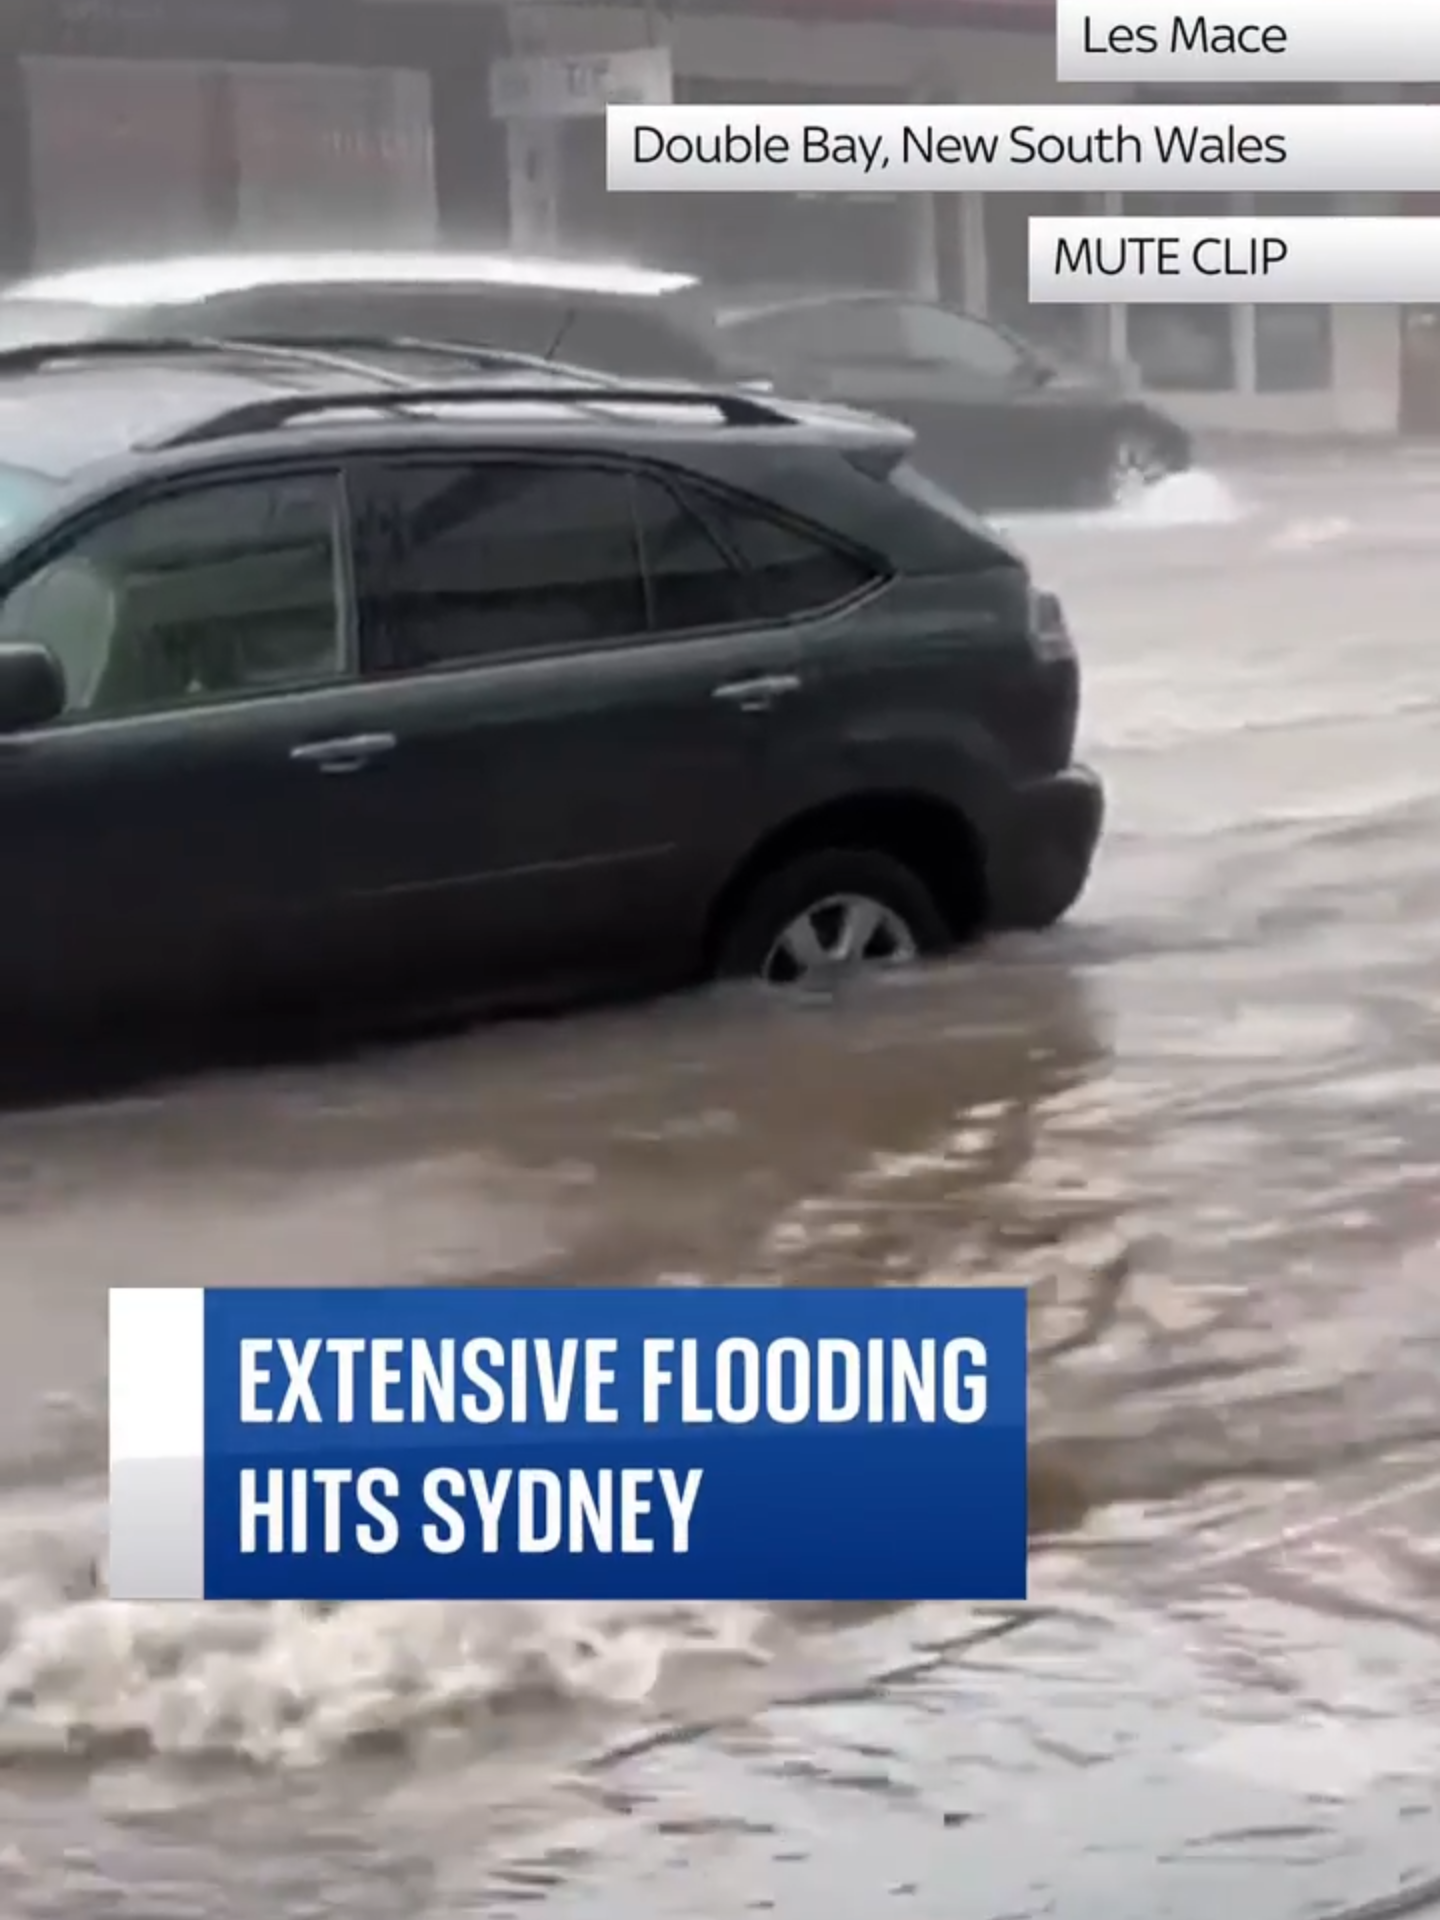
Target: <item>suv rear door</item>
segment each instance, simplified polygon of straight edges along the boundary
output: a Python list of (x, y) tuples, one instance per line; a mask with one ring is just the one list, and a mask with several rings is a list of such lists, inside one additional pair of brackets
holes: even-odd
[[(795, 628), (757, 612), (756, 579), (697, 514), (672, 476), (625, 460), (483, 452), (460, 458), (447, 451), (374, 462), (357, 481), (362, 641), (366, 672), (391, 678), (400, 748), (393, 769), (397, 801), (390, 871), (410, 895), (436, 951), (444, 951), (472, 987), (498, 991), (677, 973), (691, 964), (715, 890), (733, 863), (783, 811), (800, 777), (792, 747), (807, 697)], [(837, 555), (828, 581), (806, 580), (805, 590), (843, 599), (865, 580), (856, 563)]]

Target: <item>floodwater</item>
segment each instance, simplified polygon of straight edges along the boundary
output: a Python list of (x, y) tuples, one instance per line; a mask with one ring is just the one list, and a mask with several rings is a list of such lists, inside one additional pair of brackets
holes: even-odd
[[(0, 1122), (0, 1909), (25, 1920), (400, 1920), (528, 1912), (654, 1920), (758, 1911), (849, 1920), (890, 1905), (919, 1920), (1037, 1914), (1207, 1918), (1228, 1895), (1268, 1914), (1409, 1913), (1436, 1899), (1440, 1561), (1440, 1063), (1435, 968), (1440, 916), (1440, 467), (1400, 457), (1192, 479), (1128, 518), (1024, 527), (1044, 577), (1064, 591), (1088, 666), (1087, 748), (1111, 784), (1114, 822), (1093, 890), (1068, 926), (830, 1006), (781, 1010), (745, 996), (523, 1027)], [(119, 1282), (943, 1283), (1027, 1279), (1036, 1304), (1036, 1603), (1027, 1611), (469, 1606), (337, 1609), (116, 1606), (94, 1597), (102, 1521), (104, 1289)]]

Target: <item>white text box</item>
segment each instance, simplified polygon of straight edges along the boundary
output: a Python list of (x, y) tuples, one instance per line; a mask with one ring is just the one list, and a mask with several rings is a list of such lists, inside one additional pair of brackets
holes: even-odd
[(1157, 4), (1157, 0), (1056, 0), (1057, 77), (1066, 82), (1203, 85), (1244, 83), (1265, 86), (1334, 82), (1357, 84), (1440, 81), (1440, 7), (1428, 0), (1264, 0), (1208, 0), (1207, 5)]
[(610, 191), (843, 193), (933, 191), (1287, 193), (1440, 191), (1440, 105), (1139, 106), (1088, 104), (1059, 106), (611, 106), (607, 113), (607, 184)]
[(1440, 218), (1407, 217), (1284, 219), (1104, 218), (1034, 217), (1029, 222), (1029, 298), (1036, 304), (1440, 304)]

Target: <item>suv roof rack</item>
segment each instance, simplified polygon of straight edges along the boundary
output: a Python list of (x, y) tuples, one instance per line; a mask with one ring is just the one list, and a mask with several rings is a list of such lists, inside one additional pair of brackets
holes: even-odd
[(491, 403), (503, 406), (549, 404), (614, 407), (641, 406), (718, 411), (727, 426), (788, 427), (795, 423), (782, 409), (736, 391), (685, 386), (633, 385), (618, 381), (577, 380), (567, 368), (557, 380), (522, 384), (465, 382), (430, 385), (407, 382), (403, 388), (396, 386), (277, 396), (236, 406), (152, 444), (159, 448), (174, 449), (226, 438), (269, 431), (312, 416), (357, 410), (394, 412), (403, 415), (414, 409)]
[[(290, 335), (266, 332), (239, 334), (117, 337), (65, 342), (40, 342), (0, 349), (0, 374), (36, 371), (53, 364), (107, 358), (128, 359), (158, 356), (233, 352), (372, 378), (382, 385), (411, 386), (412, 377), (372, 365), (362, 357), (367, 353), (408, 352), (453, 359), (466, 366), (541, 371), (555, 366), (542, 355), (478, 345), (399, 335), (352, 333)], [(589, 375), (581, 368), (558, 368), (579, 383)], [(595, 385), (604, 386), (606, 376), (595, 373)]]

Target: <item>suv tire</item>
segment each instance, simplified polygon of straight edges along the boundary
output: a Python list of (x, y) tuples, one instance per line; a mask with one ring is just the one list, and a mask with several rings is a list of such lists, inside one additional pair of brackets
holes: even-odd
[[(721, 932), (715, 974), (722, 979), (752, 978), (777, 987), (817, 987), (878, 966), (894, 965), (943, 952), (954, 944), (952, 934), (928, 887), (911, 868), (889, 854), (873, 850), (833, 848), (804, 854), (762, 876), (736, 905)], [(862, 950), (845, 955), (845, 933), (863, 936)], [(806, 945), (819, 949), (820, 964), (805, 965)]]

